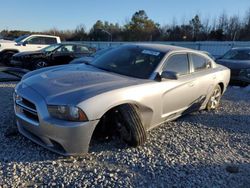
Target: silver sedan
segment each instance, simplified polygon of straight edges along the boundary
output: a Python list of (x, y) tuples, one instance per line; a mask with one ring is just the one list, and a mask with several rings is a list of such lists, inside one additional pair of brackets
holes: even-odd
[(137, 146), (145, 143), (147, 136), (147, 131), (163, 123), (177, 118), (184, 114), (203, 109), (213, 110), (219, 106), (220, 100), (227, 87), (230, 77), (230, 72), (228, 68), (217, 64), (207, 55), (198, 51), (179, 47), (155, 44), (130, 44), (115, 48), (89, 63), (74, 65), (66, 65), (46, 68), (27, 73), (15, 88), (14, 99), (17, 124), (20, 133), (37, 143), (51, 150), (64, 155), (73, 155), (88, 152), (90, 142), (94, 135), (107, 137), (115, 135), (131, 146)]

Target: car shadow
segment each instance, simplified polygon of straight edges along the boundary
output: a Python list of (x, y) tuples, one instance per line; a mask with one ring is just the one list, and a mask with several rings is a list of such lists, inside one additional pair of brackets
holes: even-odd
[[(15, 124), (13, 106), (13, 101), (11, 95), (5, 99), (0, 98), (1, 109), (4, 110), (0, 114), (1, 123), (0, 124), (0, 144), (1, 142), (0, 151), (0, 158), (1, 164), (7, 164), (13, 162), (35, 162), (44, 161), (49, 164), (51, 163), (51, 160), (64, 160), (69, 161), (76, 159), (80, 161), (89, 157), (98, 155), (102, 153), (108, 153), (108, 155), (112, 155), (113, 153), (117, 155), (127, 150), (138, 151), (144, 147), (131, 148), (122, 142), (117, 139), (113, 138), (109, 139), (93, 139), (90, 145), (89, 154), (85, 154), (82, 156), (73, 158), (69, 157), (65, 157), (51, 152), (36, 144), (24, 137), (18, 132)], [(201, 126), (204, 128), (222, 129), (230, 133), (250, 133), (250, 120), (249, 115), (228, 114), (225, 112), (202, 111), (198, 112), (192, 113), (179, 118), (174, 121), (181, 124), (185, 124), (195, 126)], [(0, 84), (0, 93), (4, 96), (14, 90), (13, 87), (5, 86), (2, 89)], [(154, 143), (153, 137), (149, 137), (146, 147), (151, 147)], [(166, 127), (171, 126), (171, 123), (165, 123), (157, 130), (158, 128), (153, 129), (153, 131), (160, 131), (160, 129)], [(169, 131), (168, 129), (163, 131)], [(157, 155), (157, 152), (154, 154)]]
[[(6, 163), (15, 161), (16, 162), (34, 162), (38, 160), (41, 161), (47, 161), (61, 159), (70, 159), (70, 157), (62, 156), (47, 150), (29, 140), (18, 132), (14, 119), (14, 113), (8, 114), (8, 118), (5, 119), (2, 124), (5, 127), (1, 127), (2, 131), (1, 136), (0, 160), (1, 161)], [(250, 120), (249, 116), (245, 115), (225, 115), (217, 114), (213, 112), (195, 112), (181, 117), (174, 121), (183, 124), (183, 123), (188, 125), (197, 126), (205, 128), (222, 129), (230, 134), (231, 133), (235, 134), (240, 133), (250, 133)], [(109, 139), (92, 139), (89, 150), (89, 154), (83, 155), (75, 158), (80, 159), (90, 154), (96, 154), (104, 152), (114, 153), (118, 153), (128, 149), (130, 147), (118, 139), (114, 137)], [(149, 145), (154, 142), (150, 136), (146, 145)], [(159, 127), (168, 127), (171, 122), (162, 125)], [(139, 150), (140, 147), (136, 148), (131, 148), (133, 150)], [(156, 127), (153, 131), (158, 131)], [(5, 155), (11, 152), (11, 155)], [(241, 141), (237, 140), (233, 140), (236, 141)]]

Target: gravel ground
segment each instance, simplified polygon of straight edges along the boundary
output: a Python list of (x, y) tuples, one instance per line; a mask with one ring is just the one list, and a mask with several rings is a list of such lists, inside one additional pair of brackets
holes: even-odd
[(237, 87), (230, 87), (223, 98), (221, 108), (215, 112), (211, 112), (203, 111), (190, 114), (175, 121), (167, 123), (149, 132), (149, 139), (145, 145), (137, 148), (129, 148), (125, 146), (117, 141), (95, 141), (91, 144), (90, 153), (80, 157), (64, 157), (53, 153), (33, 143), (19, 134), (16, 129), (13, 119), (14, 119), (12, 95), (14, 83), (0, 83), (0, 187), (44, 187), (48, 186), (63, 187), (180, 187), (250, 187), (250, 91)]

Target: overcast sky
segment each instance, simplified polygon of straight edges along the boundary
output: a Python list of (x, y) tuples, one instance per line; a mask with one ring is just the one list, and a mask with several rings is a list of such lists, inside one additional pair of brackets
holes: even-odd
[(2, 0), (0, 6), (0, 30), (5, 29), (15, 29), (37, 31), (43, 31), (51, 28), (64, 29), (75, 29), (77, 25), (84, 24), (88, 30), (98, 19), (115, 23), (124, 24), (125, 20), (129, 20), (134, 13), (139, 10), (145, 10), (149, 17), (162, 25), (172, 23), (174, 18), (179, 23), (187, 22), (189, 20), (197, 13), (203, 18), (210, 18), (210, 21), (223, 12), (225, 12), (229, 15), (238, 15), (242, 18), (250, 7), (250, 0), (91, 0), (87, 1), (83, 0), (16, 0)]

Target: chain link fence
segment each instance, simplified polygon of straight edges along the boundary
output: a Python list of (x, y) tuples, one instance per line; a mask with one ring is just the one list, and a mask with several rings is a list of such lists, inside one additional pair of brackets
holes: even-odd
[[(198, 50), (206, 51), (213, 55), (214, 57), (218, 57), (224, 54), (225, 52), (234, 47), (250, 47), (250, 42), (227, 41), (223, 42), (219, 41), (211, 41), (191, 42), (164, 42), (158, 41), (160, 42), (149, 42), (152, 43), (156, 43), (169, 45), (180, 46), (193, 49)], [(89, 46), (93, 47), (97, 49), (101, 49), (114, 46), (118, 46), (120, 45), (134, 43), (132, 42), (96, 42), (84, 41), (83, 43)]]

